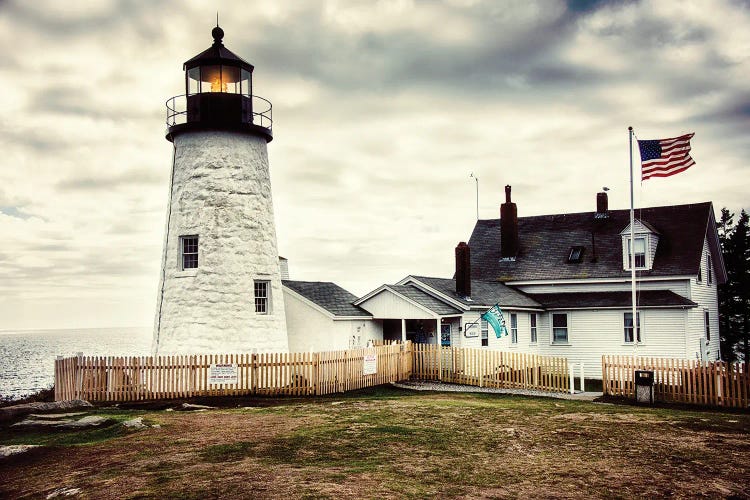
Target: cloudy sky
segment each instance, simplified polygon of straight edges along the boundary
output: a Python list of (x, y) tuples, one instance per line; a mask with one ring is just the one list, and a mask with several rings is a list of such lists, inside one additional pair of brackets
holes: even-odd
[(0, 330), (151, 325), (155, 306), (168, 190), (171, 146), (164, 138), (165, 99), (185, 91), (181, 63), (209, 46), (217, 8), (227, 47), (255, 64), (254, 90), (274, 103), (274, 139), (269, 149), (279, 250), (289, 261), (293, 279), (334, 281), (358, 295), (409, 274), (452, 276), (454, 245), (469, 237), (477, 213), (473, 173), (479, 177), (479, 218), (497, 218), (505, 184), (511, 184), (520, 216), (594, 210), (596, 192), (608, 185), (611, 208), (628, 208), (628, 125), (632, 125), (640, 139), (655, 139), (694, 131), (693, 156), (697, 165), (681, 175), (637, 184), (636, 201), (642, 206), (712, 201), (717, 210), (749, 208), (748, 175), (750, 152), (750, 4), (746, 1), (484, 1), (262, 0), (229, 2), (127, 1), (0, 1)]

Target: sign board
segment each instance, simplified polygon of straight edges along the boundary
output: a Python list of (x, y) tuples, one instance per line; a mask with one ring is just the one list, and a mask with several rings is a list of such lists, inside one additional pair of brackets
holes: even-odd
[(238, 368), (237, 364), (210, 364), (208, 384), (238, 384)]
[(365, 354), (363, 364), (363, 375), (371, 375), (377, 373), (377, 354)]
[(479, 336), (479, 327), (477, 323), (468, 323), (464, 325), (464, 334), (466, 338), (474, 338)]

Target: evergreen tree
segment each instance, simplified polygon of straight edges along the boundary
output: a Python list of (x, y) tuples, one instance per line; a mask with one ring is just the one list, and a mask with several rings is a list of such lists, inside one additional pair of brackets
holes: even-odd
[(733, 361), (737, 359), (738, 353), (742, 353), (742, 358), (746, 361), (750, 361), (750, 218), (745, 210), (742, 211), (736, 225), (732, 226), (734, 215), (724, 208), (719, 226), (719, 236), (728, 277), (728, 282), (719, 287), (720, 322), (722, 342), (722, 358), (727, 361)]

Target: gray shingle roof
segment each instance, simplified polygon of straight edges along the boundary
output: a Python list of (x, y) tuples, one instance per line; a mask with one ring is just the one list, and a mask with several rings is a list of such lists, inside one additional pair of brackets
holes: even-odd
[[(624, 271), (622, 264), (622, 246), (620, 232), (629, 225), (629, 210), (611, 210), (607, 219), (594, 219), (594, 212), (524, 217), (519, 217), (519, 253), (515, 261), (500, 261), (500, 219), (478, 220), (470, 238), (472, 279), (518, 281), (548, 279), (629, 278), (629, 271)], [(652, 270), (638, 273), (642, 276), (696, 275), (698, 271), (704, 239), (710, 220), (711, 202), (694, 204), (636, 209), (635, 217), (654, 228), (660, 235)], [(584, 246), (584, 253), (580, 263), (566, 262), (572, 246)]]
[(427, 308), (437, 314), (443, 315), (454, 314), (461, 314), (461, 311), (430, 295), (412, 285), (388, 285), (389, 288)]
[(330, 282), (314, 282), (290, 280), (282, 280), (283, 285), (301, 295), (336, 316), (354, 316), (371, 317), (371, 314), (353, 304), (357, 297), (334, 283)]
[[(631, 291), (615, 291), (613, 292), (594, 292), (529, 294), (548, 309), (610, 308), (631, 308)], [(698, 307), (696, 303), (671, 291), (665, 290), (638, 291), (637, 302), (639, 308), (660, 307), (683, 307), (687, 308)]]
[(412, 277), (449, 297), (469, 306), (483, 306), (490, 307), (498, 303), (505, 307), (542, 308), (539, 303), (527, 295), (500, 282), (494, 281), (472, 280), (471, 285), (471, 302), (457, 295), (456, 291), (455, 279), (449, 279), (419, 276)]

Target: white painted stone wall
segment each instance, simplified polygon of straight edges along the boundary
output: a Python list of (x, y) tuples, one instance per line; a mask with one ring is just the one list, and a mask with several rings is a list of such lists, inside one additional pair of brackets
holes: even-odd
[[(153, 351), (159, 354), (184, 353), (218, 353), (263, 352), (288, 352), (288, 344), (272, 202), (266, 141), (261, 137), (230, 131), (189, 131), (174, 137), (175, 157), (154, 332)], [(199, 235), (199, 268), (181, 271), (180, 236)], [(270, 314), (256, 314), (254, 303), (254, 280), (270, 281)]]

